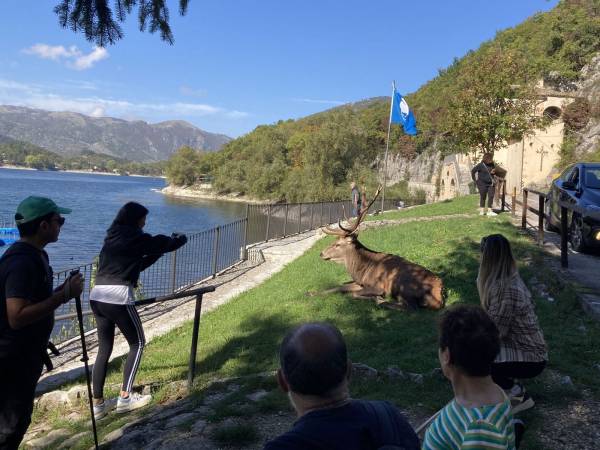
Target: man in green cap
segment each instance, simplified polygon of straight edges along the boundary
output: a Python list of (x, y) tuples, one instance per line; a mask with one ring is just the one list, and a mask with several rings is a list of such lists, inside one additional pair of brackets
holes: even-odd
[(10, 246), (0, 260), (0, 449), (17, 449), (30, 423), (36, 386), (42, 371), (43, 359), (54, 324), (54, 312), (60, 305), (81, 294), (83, 287), (82, 275), (72, 276), (53, 292), (53, 274), (45, 248), (48, 243), (56, 242), (65, 219), (60, 215), (71, 213), (70, 209), (58, 207), (51, 199), (31, 196), (22, 201), (17, 208), (15, 219), (21, 239)]

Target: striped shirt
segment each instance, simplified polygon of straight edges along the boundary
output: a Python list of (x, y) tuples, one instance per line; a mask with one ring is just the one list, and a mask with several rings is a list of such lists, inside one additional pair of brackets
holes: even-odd
[(470, 408), (464, 407), (458, 404), (455, 399), (445, 406), (429, 428), (426, 433), (423, 445), (423, 450), (499, 449), (506, 450), (515, 450), (515, 443), (514, 426), (512, 422), (510, 399), (506, 398), (502, 403), (480, 407)]
[(501, 341), (501, 348), (495, 362), (536, 362), (547, 361), (548, 357), (544, 337), (535, 312), (535, 306), (530, 293), (520, 276), (516, 273), (501, 292), (498, 285), (493, 286), (490, 292), (487, 312), (498, 328)]

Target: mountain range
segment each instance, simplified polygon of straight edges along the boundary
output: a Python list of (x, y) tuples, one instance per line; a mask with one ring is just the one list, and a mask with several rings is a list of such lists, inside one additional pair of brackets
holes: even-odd
[(216, 151), (232, 139), (228, 136), (204, 131), (184, 121), (176, 120), (152, 124), (142, 121), (131, 121), (107, 117), (96, 118), (73, 112), (55, 112), (18, 106), (0, 105), (0, 140), (9, 138), (20, 141), (28, 142), (63, 156), (74, 156), (86, 151), (103, 154), (138, 162), (153, 162), (167, 159), (182, 146), (188, 146), (198, 150)]

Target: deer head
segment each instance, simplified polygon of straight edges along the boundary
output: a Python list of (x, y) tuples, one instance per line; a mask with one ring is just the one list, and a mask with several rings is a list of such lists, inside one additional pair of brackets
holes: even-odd
[(329, 260), (343, 264), (345, 263), (348, 256), (353, 255), (360, 245), (357, 238), (359, 226), (366, 216), (369, 209), (377, 198), (382, 188), (380, 185), (373, 198), (357, 219), (353, 221), (348, 220), (344, 208), (344, 217), (351, 225), (347, 228), (343, 226), (340, 218), (338, 221), (338, 230), (328, 226), (323, 229), (324, 233), (338, 237), (334, 243), (321, 252), (320, 257), (325, 260)]

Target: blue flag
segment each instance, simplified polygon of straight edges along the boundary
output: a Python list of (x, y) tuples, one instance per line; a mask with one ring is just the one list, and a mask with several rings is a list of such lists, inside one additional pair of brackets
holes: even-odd
[(390, 122), (402, 125), (405, 133), (409, 135), (417, 135), (416, 121), (413, 114), (404, 98), (399, 93), (394, 90), (392, 101), (391, 114)]

